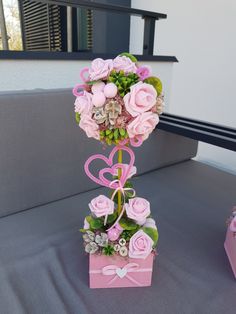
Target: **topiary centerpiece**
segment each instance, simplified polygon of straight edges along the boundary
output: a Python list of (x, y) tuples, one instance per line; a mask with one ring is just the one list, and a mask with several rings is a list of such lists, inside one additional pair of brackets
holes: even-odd
[[(153, 258), (158, 240), (158, 233), (156, 224), (151, 214), (150, 203), (144, 198), (137, 196), (133, 186), (130, 180), (137, 170), (134, 165), (135, 157), (130, 146), (140, 146), (149, 136), (159, 122), (159, 116), (162, 112), (164, 104), (162, 90), (162, 84), (159, 78), (152, 76), (150, 67), (140, 65), (135, 57), (128, 53), (122, 53), (114, 59), (103, 60), (99, 58), (92, 61), (91, 66), (82, 70), (80, 75), (83, 83), (75, 86), (72, 93), (76, 96), (75, 105), (75, 113), (76, 121), (88, 136), (100, 141), (104, 144), (115, 146), (108, 157), (100, 154), (91, 156), (85, 163), (86, 174), (95, 182), (110, 189), (110, 196), (100, 195), (91, 200), (88, 206), (91, 213), (85, 217), (84, 226), (81, 230), (83, 235), (85, 251), (90, 255), (90, 288), (107, 287), (147, 286), (151, 284), (151, 279)], [(90, 168), (91, 163), (95, 163), (100, 158), (107, 166), (99, 170), (97, 175), (93, 174)], [(128, 165), (123, 163), (123, 152), (128, 155), (129, 161)], [(115, 163), (116, 155), (118, 162)], [(107, 179), (110, 174), (111, 180)]]

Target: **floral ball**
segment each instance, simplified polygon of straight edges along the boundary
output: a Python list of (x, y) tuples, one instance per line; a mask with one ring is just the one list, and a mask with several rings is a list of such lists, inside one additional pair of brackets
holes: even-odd
[[(106, 60), (99, 58), (92, 61), (90, 67), (81, 70), (81, 78), (85, 81), (77, 86), (72, 90), (76, 97), (75, 106), (76, 120), (79, 125), (86, 133), (88, 137), (92, 137), (108, 145), (114, 144), (116, 145), (121, 144), (141, 145), (143, 141), (147, 139), (154, 130), (159, 122), (159, 116), (163, 112), (164, 102), (164, 97), (162, 93), (162, 84), (159, 78), (151, 75), (151, 69), (149, 66), (140, 64), (135, 57), (128, 53), (122, 53), (115, 58)], [(86, 122), (87, 117), (91, 118)], [(83, 90), (78, 92), (78, 88)], [(87, 75), (83, 75), (87, 71)]]

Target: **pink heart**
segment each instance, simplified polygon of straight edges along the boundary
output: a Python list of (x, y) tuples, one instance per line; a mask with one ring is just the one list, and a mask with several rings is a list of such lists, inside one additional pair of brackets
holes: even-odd
[[(129, 173), (134, 164), (135, 158), (133, 151), (129, 148), (125, 146), (115, 146), (111, 152), (108, 158), (105, 156), (101, 154), (96, 154), (89, 157), (84, 166), (85, 171), (88, 177), (96, 183), (103, 186), (110, 187), (111, 187), (111, 185), (112, 181), (104, 177), (105, 173), (109, 173), (113, 175), (115, 174), (115, 170), (119, 169), (119, 167), (122, 171), (122, 175), (120, 181), (123, 187), (127, 179)], [(118, 150), (122, 150), (127, 152), (129, 154), (130, 158), (129, 166), (128, 166), (126, 170), (124, 165), (119, 163), (113, 164), (113, 160), (114, 156)], [(98, 159), (102, 160), (111, 168), (104, 168), (99, 171), (98, 179), (97, 177), (96, 177), (90, 172), (89, 167), (91, 163), (95, 160), (99, 160)], [(112, 188), (116, 189), (120, 185), (117, 183), (113, 183)]]

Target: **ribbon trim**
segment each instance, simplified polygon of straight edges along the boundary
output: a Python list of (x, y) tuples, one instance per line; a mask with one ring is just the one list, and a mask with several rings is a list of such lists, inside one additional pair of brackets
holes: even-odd
[[(124, 188), (120, 180), (119, 179), (113, 180), (110, 184), (110, 188), (112, 188), (112, 185), (117, 182), (118, 186), (114, 191), (112, 195), (111, 200), (114, 200), (114, 198), (116, 194), (118, 191), (122, 191), (121, 192), (125, 201), (125, 191), (131, 191), (133, 192), (132, 197), (135, 197), (136, 193), (134, 189), (132, 188)], [(120, 214), (117, 219), (112, 226), (108, 229), (106, 230), (109, 231), (111, 229), (119, 222), (123, 215), (125, 209), (124, 207), (124, 205)], [(106, 225), (108, 217), (108, 215), (106, 215), (104, 221), (104, 226)]]
[(109, 286), (111, 284), (119, 278), (122, 279), (122, 278), (126, 278), (128, 279), (135, 284), (139, 286), (142, 286), (142, 284), (141, 284), (131, 276), (127, 273), (147, 272), (151, 272), (152, 270), (152, 268), (139, 268), (139, 265), (136, 263), (128, 263), (122, 268), (112, 264), (112, 265), (105, 266), (100, 270), (91, 270), (90, 269), (89, 274), (101, 274), (107, 276), (114, 276), (108, 283)]

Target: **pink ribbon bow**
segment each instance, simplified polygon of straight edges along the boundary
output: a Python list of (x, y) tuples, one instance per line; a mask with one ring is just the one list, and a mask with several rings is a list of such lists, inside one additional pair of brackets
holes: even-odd
[(108, 285), (112, 284), (113, 282), (119, 278), (121, 279), (125, 277), (135, 284), (139, 286), (142, 286), (142, 284), (137, 281), (131, 276), (130, 277), (129, 273), (133, 272), (149, 272), (153, 270), (150, 268), (144, 268), (140, 269), (138, 264), (136, 263), (128, 263), (122, 268), (119, 267), (115, 265), (109, 265), (104, 267), (100, 270), (92, 270), (91, 269), (90, 274), (98, 274), (100, 273), (106, 276), (114, 276), (108, 283)]
[[(120, 190), (125, 200), (125, 191), (131, 191), (133, 192), (132, 197), (135, 197), (136, 192), (135, 191), (133, 188), (124, 188), (121, 181), (118, 179), (117, 179), (110, 182), (110, 187), (112, 188), (115, 183), (116, 188), (113, 193), (111, 199), (112, 200), (114, 200), (114, 198), (117, 192)], [(120, 214), (117, 219), (112, 226), (108, 229), (106, 230), (108, 231), (114, 227), (119, 221), (123, 215), (125, 209), (124, 207), (124, 205)], [(104, 226), (106, 225), (108, 217), (108, 215), (106, 215), (104, 221)]]

